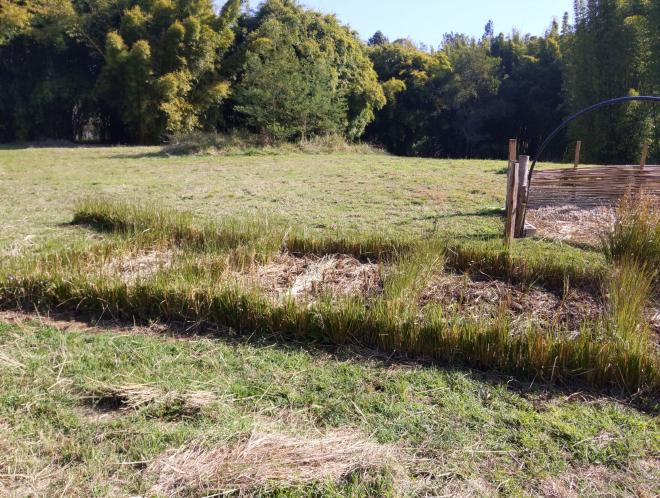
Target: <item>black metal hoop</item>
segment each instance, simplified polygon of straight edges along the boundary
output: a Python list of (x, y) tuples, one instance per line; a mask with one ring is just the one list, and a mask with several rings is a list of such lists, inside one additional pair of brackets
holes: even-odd
[(571, 123), (580, 117), (593, 111), (603, 107), (631, 101), (646, 101), (660, 103), (660, 96), (626, 96), (603, 101), (586, 108), (573, 115), (568, 118), (547, 137), (541, 145), (531, 165), (528, 177), (528, 185), (531, 185), (532, 176), (535, 167), (541, 155), (552, 140), (557, 134)]

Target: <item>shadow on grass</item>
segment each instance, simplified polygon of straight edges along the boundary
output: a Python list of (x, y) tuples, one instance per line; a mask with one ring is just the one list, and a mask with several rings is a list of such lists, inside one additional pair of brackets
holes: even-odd
[(0, 312), (0, 320), (16, 323), (31, 323), (37, 326), (53, 328), (59, 331), (86, 334), (113, 333), (128, 336), (140, 334), (185, 341), (202, 338), (220, 341), (231, 346), (249, 346), (257, 348), (277, 348), (284, 352), (303, 352), (313, 357), (340, 362), (358, 362), (374, 367), (386, 369), (394, 368), (429, 369), (466, 375), (469, 379), (495, 387), (504, 387), (510, 392), (520, 396), (534, 405), (537, 410), (543, 410), (555, 400), (582, 402), (612, 401), (631, 407), (648, 414), (660, 414), (660, 396), (656, 393), (636, 393), (632, 395), (610, 389), (598, 389), (574, 379), (567, 383), (560, 384), (529, 377), (505, 374), (495, 370), (479, 369), (460, 362), (450, 363), (423, 357), (387, 352), (360, 345), (341, 345), (311, 340), (299, 340), (279, 334), (256, 332), (242, 334), (228, 327), (207, 324), (163, 323), (156, 322), (146, 323), (98, 318), (87, 315), (36, 309), (30, 312)]
[(0, 144), (0, 150), (9, 150), (7, 151), (16, 150), (35, 149), (54, 148), (64, 148), (68, 149), (75, 148), (92, 148), (98, 146), (87, 144), (78, 144), (64, 140), (45, 140), (47, 141), (33, 142), (20, 142)]
[(164, 153), (159, 150), (159, 151), (146, 152), (142, 153), (122, 153), (106, 155), (99, 157), (99, 159), (106, 159), (110, 160), (117, 159), (129, 159), (133, 160), (148, 159), (167, 159), (173, 156)]
[(504, 208), (495, 207), (490, 208), (486, 208), (474, 211), (466, 212), (460, 212), (425, 216), (417, 219), (421, 221), (426, 221), (448, 219), (458, 218), (479, 217), (494, 217), (503, 218), (506, 214)]

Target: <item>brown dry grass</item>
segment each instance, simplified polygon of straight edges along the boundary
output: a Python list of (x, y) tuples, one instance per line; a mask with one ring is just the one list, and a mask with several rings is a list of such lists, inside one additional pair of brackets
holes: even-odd
[(22, 363), (16, 360), (1, 350), (0, 351), (0, 365), (5, 367), (15, 369), (22, 370), (26, 367)]
[(164, 391), (154, 386), (142, 384), (134, 384), (116, 385), (100, 383), (91, 388), (88, 397), (97, 405), (101, 405), (115, 407), (122, 410), (137, 410), (149, 405), (169, 405), (176, 404), (181, 405), (185, 413), (195, 413), (217, 400), (217, 396), (213, 393), (205, 391), (182, 392), (174, 391)]
[(169, 497), (185, 496), (232, 492), (247, 495), (253, 490), (287, 486), (306, 485), (325, 482), (337, 482), (357, 472), (380, 471), (387, 468), (395, 469), (401, 463), (401, 456), (393, 447), (376, 444), (357, 431), (343, 430), (328, 433), (318, 438), (296, 437), (279, 433), (265, 433), (255, 432), (237, 444), (223, 444), (210, 449), (198, 444), (165, 454), (151, 464), (147, 471), (156, 479), (148, 494)]
[(660, 496), (660, 466), (658, 461), (643, 460), (632, 464), (630, 469), (621, 470), (600, 465), (595, 465), (579, 468), (572, 468), (558, 476), (545, 479), (537, 486), (529, 490), (531, 495), (543, 496), (550, 498), (578, 498), (584, 496), (613, 496), (612, 489), (619, 489), (620, 496), (655, 497)]
[(156, 250), (134, 254), (128, 254), (111, 260), (107, 262), (103, 269), (104, 272), (113, 275), (119, 275), (124, 283), (129, 285), (134, 284), (140, 280), (144, 280), (153, 276), (160, 270), (170, 268), (175, 255), (173, 250)]
[(604, 234), (614, 225), (616, 211), (615, 207), (600, 207), (588, 209), (570, 205), (558, 207), (547, 207), (529, 210), (527, 214), (527, 221), (535, 226), (539, 237), (563, 241), (568, 241), (596, 246), (600, 243)]
[(518, 285), (513, 285), (497, 280), (475, 280), (467, 275), (443, 274), (435, 278), (420, 298), (422, 306), (434, 303), (441, 304), (447, 309), (471, 318), (496, 317), (506, 312), (513, 321), (514, 330), (522, 330), (530, 323), (561, 325), (575, 331), (579, 329), (582, 322), (599, 318), (605, 310), (603, 302), (584, 290), (570, 289), (564, 297), (538, 287), (525, 287)]
[(342, 297), (357, 295), (368, 297), (376, 295), (382, 291), (382, 279), (379, 265), (371, 263), (364, 263), (351, 256), (345, 255), (330, 255), (323, 257), (308, 255), (300, 257), (283, 252), (272, 262), (254, 269), (246, 278), (265, 291), (274, 299), (279, 300), (290, 297), (302, 301), (312, 301), (326, 295), (334, 297)]

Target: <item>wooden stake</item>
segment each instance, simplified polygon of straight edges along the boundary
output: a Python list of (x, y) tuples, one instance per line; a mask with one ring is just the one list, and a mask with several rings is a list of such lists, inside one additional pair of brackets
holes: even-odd
[(511, 162), (515, 162), (517, 157), (517, 139), (510, 139), (509, 142), (509, 161)]
[(574, 169), (577, 169), (579, 165), (580, 161), (580, 156), (582, 141), (577, 141), (576, 143), (575, 154), (574, 165)]
[(530, 157), (525, 155), (520, 156), (517, 168), (518, 172), (518, 181), (519, 185), (517, 191), (517, 202), (514, 237), (519, 238), (524, 237), (525, 211), (527, 206), (528, 188), (528, 173)]
[(505, 205), (505, 209), (507, 211), (510, 200), (509, 195), (510, 197), (510, 192), (508, 186), (510, 179), (510, 175), (512, 169), (510, 164), (516, 161), (517, 148), (517, 139), (509, 139), (509, 154), (507, 174), (507, 191)]
[(640, 170), (644, 170), (648, 157), (649, 148), (649, 144), (645, 143), (643, 146), (641, 159), (640, 164)]
[(512, 160), (509, 164), (509, 170), (507, 190), (507, 203), (505, 233), (505, 243), (510, 250), (515, 236), (515, 229), (517, 206), (519, 183), (519, 170), (518, 163)]

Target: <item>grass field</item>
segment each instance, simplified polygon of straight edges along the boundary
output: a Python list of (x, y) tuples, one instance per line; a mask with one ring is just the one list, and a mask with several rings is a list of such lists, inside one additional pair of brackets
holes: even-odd
[[(68, 496), (205, 496), (221, 493), (270, 496), (531, 495), (562, 496), (628, 495), (653, 496), (659, 493), (658, 352), (643, 316), (645, 276), (619, 269), (610, 276), (610, 264), (599, 250), (534, 239), (517, 242), (513, 254), (503, 252), (500, 239), (505, 178), (501, 162), (404, 159), (381, 154), (305, 154), (163, 157), (155, 148), (0, 149), (0, 302), (7, 311), (0, 317), (0, 489), (9, 495)], [(592, 317), (564, 311), (587, 304), (597, 310)], [(558, 315), (541, 323), (534, 319), (554, 305)], [(93, 325), (62, 319), (66, 316), (107, 320)], [(321, 268), (333, 275), (333, 283), (314, 279)], [(492, 307), (481, 307), (493, 291), (501, 292)], [(618, 295), (640, 294), (636, 308)]]

